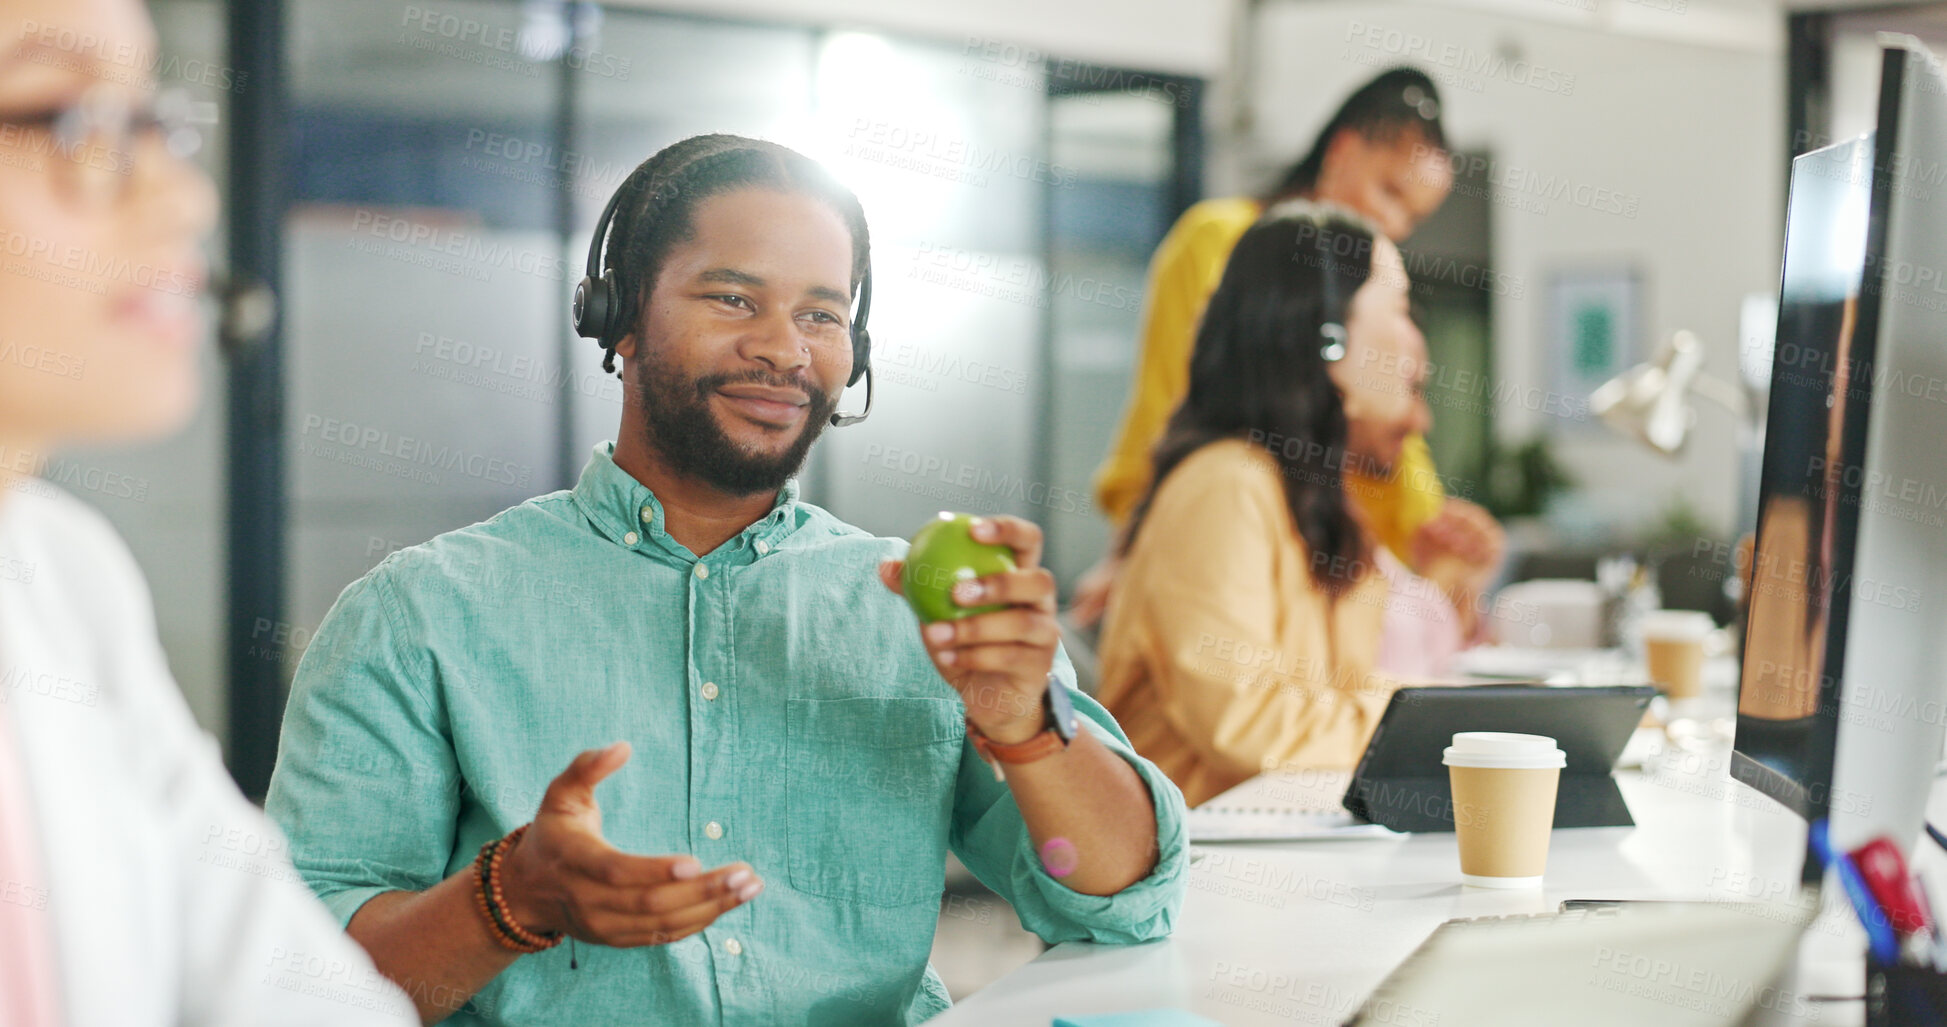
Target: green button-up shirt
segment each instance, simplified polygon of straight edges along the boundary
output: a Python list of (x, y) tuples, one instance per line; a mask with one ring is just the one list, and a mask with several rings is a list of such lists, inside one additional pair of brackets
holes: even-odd
[(876, 578), (879, 561), (904, 554), (904, 541), (874, 537), (797, 498), (797, 483), (787, 483), (770, 513), (701, 559), (668, 536), (656, 496), (614, 464), (610, 444), (599, 446), (574, 489), (535, 498), (486, 521), (396, 553), (343, 591), (300, 660), (267, 806), (288, 835), (296, 867), (341, 922), (381, 891), (425, 889), (468, 866), (482, 843), (531, 820), (546, 787), (578, 752), (627, 739), (635, 755), (597, 789), (607, 838), (627, 852), (695, 854), (707, 867), (745, 859), (767, 882), (766, 892), (677, 944), (630, 949), (581, 946), (576, 971), (565, 947), (520, 958), (446, 1024), (625, 1024), (917, 1024), (947, 1007), (950, 999), (927, 959), (941, 907), (945, 854), (952, 851), (1042, 939), (1131, 943), (1166, 935), (1184, 894), (1186, 850), (1181, 792), (1134, 752), (1107, 712), (1077, 691), (1065, 652), (1055, 663), (1086, 728), (1140, 771), (1153, 797), (1161, 855), (1151, 876), (1109, 898), (1076, 893), (1043, 869), (1013, 797), (968, 743), (960, 700), (931, 665), (909, 609)]

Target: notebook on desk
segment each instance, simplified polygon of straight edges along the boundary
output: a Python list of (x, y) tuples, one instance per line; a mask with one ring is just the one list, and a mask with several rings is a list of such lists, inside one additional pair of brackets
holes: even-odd
[(1351, 776), (1349, 771), (1320, 768), (1294, 768), (1263, 773), (1189, 810), (1186, 825), (1192, 843), (1263, 842), (1405, 837), (1351, 814), (1340, 801)]
[(1344, 809), (1309, 809), (1274, 806), (1219, 805), (1215, 800), (1209, 804), (1189, 810), (1186, 823), (1190, 841), (1197, 843), (1254, 841), (1288, 841), (1399, 837), (1399, 833), (1382, 826), (1361, 820)]

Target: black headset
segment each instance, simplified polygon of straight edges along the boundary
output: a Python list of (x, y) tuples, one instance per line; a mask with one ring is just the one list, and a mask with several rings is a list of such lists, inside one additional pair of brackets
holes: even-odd
[(1319, 329), (1321, 359), (1327, 363), (1334, 363), (1343, 359), (1347, 351), (1346, 345), (1348, 336), (1344, 323), (1347, 318), (1346, 312), (1341, 309), (1336, 272), (1331, 260), (1321, 263), (1321, 298), (1320, 307), (1321, 323)]
[[(1329, 258), (1320, 260), (1320, 325), (1318, 331), (1319, 355), (1325, 363), (1334, 363), (1343, 359), (1347, 352), (1348, 334), (1345, 325), (1350, 313), (1343, 309), (1334, 264)], [(1273, 211), (1302, 207), (1309, 211), (1321, 211), (1329, 216), (1329, 210), (1312, 200), (1287, 200), (1265, 212), (1265, 218), (1294, 215), (1275, 215)]]
[[(589, 248), (584, 276), (575, 288), (571, 310), (572, 324), (579, 336), (595, 340), (605, 352), (620, 338), (621, 298), (612, 269), (603, 269), (602, 262), (615, 214), (624, 196), (631, 192), (626, 181), (609, 200), (596, 224)], [(860, 283), (856, 311), (850, 326), (853, 355), (852, 370), (847, 386), (857, 384), (862, 377), (866, 383), (866, 401), (864, 409), (856, 414), (833, 412), (829, 423), (839, 427), (859, 423), (869, 416), (872, 400), (872, 379), (870, 363), (871, 340), (867, 325), (871, 303), (872, 277), (869, 262)]]

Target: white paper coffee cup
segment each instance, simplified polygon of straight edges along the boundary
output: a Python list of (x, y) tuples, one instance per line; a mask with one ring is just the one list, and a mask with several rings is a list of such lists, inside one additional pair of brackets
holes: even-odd
[(1702, 692), (1702, 671), (1707, 640), (1715, 628), (1715, 621), (1707, 614), (1699, 611), (1657, 610), (1644, 614), (1641, 624), (1647, 670), (1651, 679), (1662, 686), (1672, 699), (1693, 698)]
[(1489, 888), (1528, 888), (1542, 885), (1561, 769), (1566, 766), (1566, 754), (1547, 736), (1499, 732), (1463, 732), (1454, 734), (1452, 745), (1443, 751), (1443, 763), (1449, 768), (1454, 817), (1463, 884)]

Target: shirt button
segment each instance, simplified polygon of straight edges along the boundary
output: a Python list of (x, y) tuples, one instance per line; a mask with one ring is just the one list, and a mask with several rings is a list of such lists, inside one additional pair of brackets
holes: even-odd
[(708, 567), (699, 562), (695, 567), (693, 575), (699, 579), (706, 579), (709, 574)]
[(743, 947), (737, 939), (733, 938), (728, 938), (724, 944), (724, 948), (727, 953), (733, 956), (742, 955)]
[(721, 839), (724, 830), (718, 822), (712, 821), (706, 824), (704, 831), (707, 837), (713, 840)]
[(701, 689), (702, 694), (706, 700), (715, 700), (719, 694), (719, 687), (713, 682), (706, 682)]
[(653, 520), (653, 513), (652, 508), (648, 506), (643, 506), (640, 511), (640, 517), (643, 522), (650, 522)]
[(755, 543), (755, 550), (760, 555), (764, 555), (768, 553), (770, 548), (767, 542), (760, 540)]
[(622, 537), (625, 545), (634, 546), (638, 541), (638, 535), (634, 532), (628, 532)]

